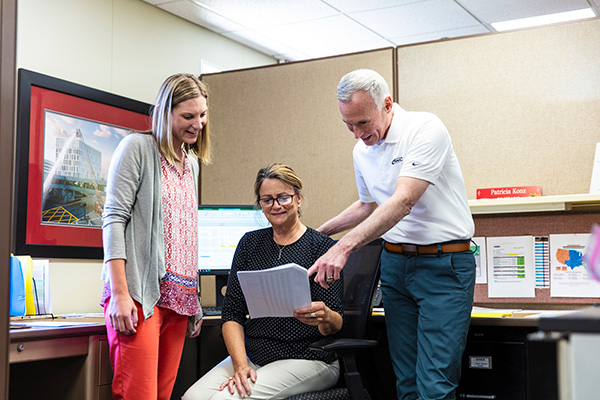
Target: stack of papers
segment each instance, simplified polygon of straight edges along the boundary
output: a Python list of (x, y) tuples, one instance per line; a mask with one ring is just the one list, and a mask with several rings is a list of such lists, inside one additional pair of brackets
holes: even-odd
[(10, 329), (17, 328), (29, 327), (34, 328), (45, 328), (68, 327), (78, 326), (97, 325), (103, 325), (103, 322), (79, 322), (60, 320), (62, 321), (54, 320), (39, 320), (35, 321), (14, 323), (10, 323)]
[(295, 264), (291, 263), (269, 269), (257, 271), (239, 271), (237, 275), (248, 307), (250, 318), (273, 317), (292, 317), (295, 309), (311, 305), (310, 290), (307, 269)]

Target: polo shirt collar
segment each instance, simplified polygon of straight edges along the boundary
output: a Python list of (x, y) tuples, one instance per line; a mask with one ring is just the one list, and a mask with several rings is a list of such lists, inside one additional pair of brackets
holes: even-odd
[(403, 124), (404, 118), (406, 111), (400, 107), (397, 103), (393, 103), (393, 109), (394, 113), (391, 124), (385, 139), (379, 143), (383, 144), (384, 143), (388, 144), (396, 143), (399, 141), (401, 134), (401, 129)]

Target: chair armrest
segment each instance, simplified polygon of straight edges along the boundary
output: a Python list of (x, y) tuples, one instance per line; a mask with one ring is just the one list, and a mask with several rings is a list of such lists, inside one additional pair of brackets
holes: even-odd
[(371, 348), (377, 346), (377, 341), (373, 340), (362, 339), (340, 338), (333, 338), (329, 339), (326, 339), (312, 343), (309, 347), (311, 350), (334, 351), (338, 351), (351, 349), (355, 350), (363, 348)]

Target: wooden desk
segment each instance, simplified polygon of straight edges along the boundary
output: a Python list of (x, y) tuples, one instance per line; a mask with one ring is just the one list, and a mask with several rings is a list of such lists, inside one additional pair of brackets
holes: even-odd
[[(90, 319), (58, 319), (54, 321), (73, 322), (86, 322), (94, 324), (62, 327), (34, 327), (10, 330), (9, 358), (10, 368), (9, 398), (13, 400), (26, 399), (104, 400), (112, 399), (111, 388), (112, 372), (109, 359), (108, 343), (106, 337), (106, 330), (103, 317)], [(14, 321), (10, 323), (33, 322), (36, 320)]]
[(227, 357), (228, 353), (221, 334), (221, 321), (220, 316), (207, 316), (204, 319), (198, 345), (197, 354), (198, 360), (197, 362), (199, 378), (209, 371), (217, 364)]
[[(70, 400), (107, 400), (112, 399), (111, 389), (112, 373), (109, 356), (109, 349), (103, 317), (93, 319), (58, 319), (54, 321), (81, 322), (94, 322), (94, 325), (83, 325), (71, 327), (41, 327), (10, 330), (9, 360), (10, 364), (10, 380), (9, 387), (11, 400), (29, 399)], [(204, 360), (207, 369), (211, 360), (222, 360), (220, 351), (226, 352), (220, 336), (220, 317), (206, 317), (203, 323), (203, 332), (199, 342), (196, 338), (186, 338), (181, 361), (171, 399), (180, 399), (182, 394), (203, 374), (198, 372), (199, 360)], [(13, 318), (12, 323), (32, 322), (32, 320), (17, 320)], [(200, 358), (200, 348), (204, 350)]]

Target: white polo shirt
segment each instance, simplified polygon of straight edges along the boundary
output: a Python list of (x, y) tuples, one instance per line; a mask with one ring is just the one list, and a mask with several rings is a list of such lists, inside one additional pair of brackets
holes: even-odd
[(360, 201), (367, 203), (374, 202), (380, 205), (390, 198), (395, 191), (397, 179), (402, 176), (417, 178), (427, 181), (431, 184), (409, 214), (382, 236), (385, 240), (392, 243), (409, 243), (423, 245), (450, 241), (470, 239), (474, 233), (474, 225), (467, 199), (466, 191), (459, 163), (452, 146), (450, 135), (441, 120), (435, 115), (425, 112), (407, 112), (394, 102), (394, 116), (386, 138), (377, 144), (368, 147), (361, 140), (354, 146), (353, 154), (356, 179)]

